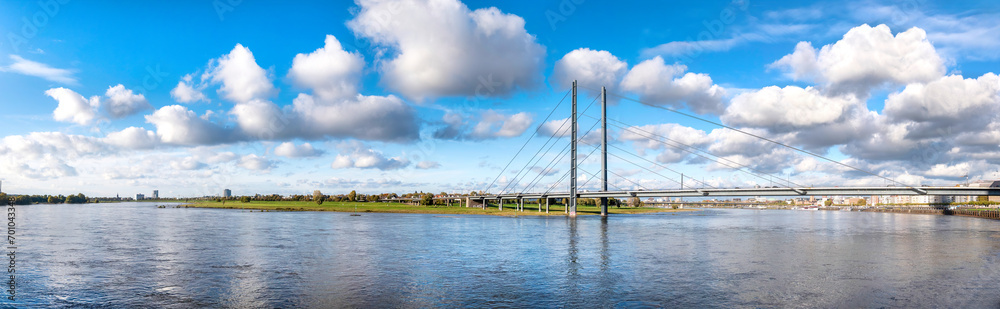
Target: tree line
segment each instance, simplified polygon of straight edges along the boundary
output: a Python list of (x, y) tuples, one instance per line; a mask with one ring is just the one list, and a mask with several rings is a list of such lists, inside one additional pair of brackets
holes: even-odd
[(82, 193), (67, 196), (61, 195), (9, 195), (5, 193), (0, 193), (0, 199), (5, 203), (11, 198), (13, 198), (16, 205), (20, 205), (41, 204), (45, 203), (50, 204), (82, 204), (87, 203), (91, 200)]

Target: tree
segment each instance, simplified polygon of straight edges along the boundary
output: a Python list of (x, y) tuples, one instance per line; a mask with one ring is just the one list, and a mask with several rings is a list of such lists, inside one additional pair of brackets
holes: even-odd
[(318, 205), (322, 205), (322, 204), (324, 201), (324, 197), (321, 192), (320, 190), (314, 190), (313, 194), (313, 198), (314, 202)]
[(434, 195), (430, 193), (427, 193), (423, 195), (421, 199), (421, 204), (424, 205), (433, 205), (434, 203)]
[(352, 202), (356, 201), (357, 194), (356, 191), (353, 190), (347, 195), (347, 199)]
[(832, 206), (833, 202), (833, 200), (831, 199), (827, 199), (824, 203), (825, 206)]
[(242, 196), (240, 200), (241, 202), (245, 203), (250, 202), (251, 198), (248, 196)]
[(631, 197), (629, 203), (631, 207), (641, 207), (643, 204), (639, 198), (637, 197)]

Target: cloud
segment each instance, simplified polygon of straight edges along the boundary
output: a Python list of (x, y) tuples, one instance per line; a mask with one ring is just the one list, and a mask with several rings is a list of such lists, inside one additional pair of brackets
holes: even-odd
[(93, 123), (96, 117), (97, 111), (100, 105), (100, 98), (95, 96), (88, 100), (81, 95), (69, 89), (60, 87), (47, 90), (45, 94), (58, 101), (58, 106), (53, 112), (53, 117), (56, 121), (69, 122), (75, 123), (81, 125), (89, 125)]
[(300, 129), (298, 137), (316, 139), (324, 137), (349, 138), (394, 142), (404, 142), (419, 139), (419, 121), (413, 108), (395, 96), (367, 96), (359, 94), (351, 98), (338, 101), (323, 101), (306, 94), (301, 94), (293, 101), (293, 109)]
[(418, 163), (417, 162), (416, 168), (419, 169), (431, 169), (440, 168), (441, 164), (437, 162), (429, 161), (422, 161)]
[(286, 142), (281, 144), (274, 149), (274, 154), (278, 156), (283, 156), (289, 158), (294, 158), (313, 157), (321, 155), (323, 151), (315, 149), (310, 143), (304, 143), (298, 146), (291, 142)]
[(720, 114), (724, 108), (725, 89), (713, 83), (711, 78), (707, 74), (685, 73), (687, 67), (683, 65), (665, 65), (663, 58), (659, 56), (652, 59), (644, 61), (633, 67), (625, 76), (621, 83), (621, 89), (628, 91), (638, 93), (641, 101), (651, 104), (663, 104), (672, 106), (676, 108), (686, 107), (700, 114)]
[(46, 156), (57, 155), (68, 158), (77, 158), (85, 156), (109, 154), (115, 152), (98, 138), (79, 135), (71, 135), (59, 132), (33, 132), (26, 135), (9, 135), (0, 140), (0, 154), (7, 155), (12, 158), (23, 159), (38, 159)]
[(255, 140), (269, 140), (291, 138), (295, 136), (294, 129), (298, 123), (291, 119), (292, 116), (286, 116), (279, 107), (274, 103), (255, 99), (251, 101), (236, 104), (229, 113), (235, 115), (237, 123), (241, 133), (248, 138)]
[(525, 112), (507, 115), (491, 110), (485, 110), (476, 115), (461, 114), (454, 112), (449, 112), (444, 115), (442, 120), (447, 125), (434, 133), (434, 137), (440, 139), (471, 140), (484, 140), (515, 137), (519, 136), (525, 132), (533, 123), (533, 118), (532, 114)]
[(24, 177), (29, 179), (46, 180), (54, 180), (78, 175), (77, 169), (66, 162), (80, 162), (82, 158), (95, 157), (102, 157), (115, 154), (117, 150), (97, 138), (79, 135), (71, 135), (59, 132), (33, 132), (25, 135), (9, 135), (0, 139), (0, 157), (5, 159), (0, 161), (0, 173), (9, 177)]
[(337, 147), (341, 154), (336, 157), (331, 165), (332, 168), (337, 169), (354, 168), (367, 169), (394, 170), (403, 168), (409, 165), (409, 161), (402, 157), (386, 158), (381, 152), (374, 150), (360, 142), (356, 141), (346, 141), (339, 144)]
[(948, 130), (952, 133), (971, 131), (980, 131), (992, 121), (1000, 110), (1000, 77), (992, 73), (988, 73), (976, 79), (965, 79), (961, 76), (953, 75), (925, 84), (912, 84), (905, 87), (902, 91), (891, 94), (885, 102), (884, 114), (895, 122), (910, 121), (915, 122), (910, 131), (932, 132)]
[(754, 40), (749, 39), (745, 36), (734, 36), (734, 37), (722, 39), (713, 39), (698, 41), (677, 41), (661, 44), (651, 48), (642, 49), (640, 53), (646, 57), (661, 56), (674, 57), (694, 55), (700, 54), (706, 52), (712, 52), (727, 51), (735, 47)]
[(924, 173), (924, 176), (947, 178), (961, 178), (967, 175), (969, 175), (972, 168), (972, 164), (968, 162), (965, 162), (952, 165), (944, 164), (936, 164)]
[(965, 58), (978, 61), (985, 60), (994, 60), (1000, 58), (1000, 26), (995, 22), (1000, 16), (993, 10), (972, 10), (962, 11), (956, 14), (927, 14), (931, 11), (941, 11), (928, 6), (923, 6), (929, 10), (922, 10), (922, 6), (905, 3), (901, 5), (884, 5), (872, 2), (859, 2), (852, 5), (849, 9), (855, 19), (861, 21), (876, 21), (888, 23), (897, 27), (912, 27), (917, 26), (928, 31), (928, 39), (937, 47), (938, 52), (951, 58)]
[(65, 69), (54, 68), (42, 63), (28, 60), (16, 55), (8, 56), (15, 62), (8, 67), (0, 67), (0, 71), (7, 71), (25, 75), (39, 77), (53, 82), (70, 85), (77, 85), (77, 80), (73, 75), (73, 71)]
[(129, 127), (121, 131), (109, 133), (103, 140), (109, 144), (130, 149), (151, 149), (158, 145), (160, 141), (156, 133), (139, 127)]
[(228, 162), (235, 160), (239, 158), (235, 153), (231, 152), (216, 152), (208, 150), (206, 151), (199, 151), (196, 156), (201, 160), (207, 162), (205, 163), (214, 164)]
[(246, 102), (256, 99), (266, 99), (277, 92), (270, 79), (267, 71), (258, 66), (252, 53), (249, 49), (238, 43), (231, 52), (209, 62), (208, 68), (202, 78), (222, 85), (218, 91), (220, 95), (233, 102)]
[[(679, 144), (699, 148), (703, 148), (708, 145), (711, 141), (706, 132), (677, 124), (670, 123), (666, 124), (635, 126), (622, 130), (618, 138), (625, 141), (632, 141), (637, 150), (642, 154), (645, 149), (655, 150), (658, 149), (666, 149), (669, 147), (675, 147)], [(667, 144), (671, 145), (675, 146), (667, 146)]]
[(209, 102), (211, 101), (201, 92), (207, 85), (203, 83), (199, 85), (195, 88), (192, 84), (193, 74), (186, 74), (174, 89), (172, 89), (170, 93), (172, 98), (180, 103)]
[(945, 72), (944, 62), (927, 39), (927, 33), (919, 28), (913, 28), (893, 36), (888, 26), (880, 25), (872, 27), (866, 24), (851, 29), (836, 43), (824, 46), (818, 52), (807, 42), (799, 43), (794, 53), (784, 56), (769, 67), (783, 70), (794, 80), (810, 80), (822, 83), (835, 93), (851, 92), (866, 95), (872, 88), (887, 84), (903, 85), (911, 83), (929, 82), (943, 76)]
[(360, 54), (347, 52), (343, 50), (340, 42), (332, 35), (327, 35), (325, 39), (325, 46), (309, 54), (297, 54), (293, 60), (293, 65), (287, 76), (298, 86), (312, 89), (316, 96), (328, 100), (332, 100), (350, 98), (357, 94), (361, 73), (365, 64), (363, 58)]
[(0, 170), (4, 171), (6, 175), (15, 175), (31, 179), (44, 180), (53, 180), (68, 177), (77, 176), (78, 172), (75, 168), (67, 164), (62, 160), (52, 157), (48, 157), (32, 165), (36, 167), (23, 163), (16, 163), (6, 162), (0, 163)]
[(571, 119), (567, 117), (567, 118), (552, 120), (546, 122), (540, 126), (538, 130), (539, 134), (544, 136), (561, 137), (568, 137), (572, 133), (571, 131), (572, 127), (570, 123)]
[(111, 87), (107, 90), (105, 95), (107, 98), (104, 102), (105, 107), (113, 118), (123, 118), (145, 110), (149, 110), (153, 108), (142, 94), (134, 94), (132, 90), (126, 88), (121, 84)]
[[(275, 92), (266, 72), (258, 65), (249, 49), (237, 44), (230, 54), (211, 61), (201, 79), (223, 84), (218, 92), (235, 103), (229, 113), (234, 116), (236, 127), (227, 135), (200, 141), (184, 141), (185, 144), (209, 145), (213, 143), (226, 143), (237, 140), (269, 140), (286, 141), (295, 139), (316, 140), (331, 138), (348, 138), (392, 142), (409, 142), (419, 138), (420, 121), (414, 109), (396, 96), (368, 96), (357, 93), (357, 87), (364, 62), (359, 55), (345, 52), (333, 36), (328, 36), (324, 47), (309, 54), (298, 54), (288, 75), (295, 83), (312, 89), (316, 94), (301, 93), (292, 100), (292, 104), (282, 106), (266, 99)], [(185, 76), (181, 83), (188, 86), (192, 79), (190, 74)], [(192, 120), (187, 124), (205, 127), (205, 123)], [(189, 101), (186, 95), (174, 95), (178, 101)], [(186, 132), (201, 131), (197, 128), (188, 128)], [(178, 130), (182, 127), (179, 123), (172, 127)]]
[(816, 89), (812, 87), (801, 88), (794, 86), (788, 86), (781, 88), (774, 86), (770, 86), (759, 90), (746, 92), (734, 97), (731, 104), (721, 118), (723, 122), (730, 125), (766, 128), (781, 132), (832, 123), (843, 119), (844, 115), (848, 113), (849, 109), (862, 103), (853, 96), (843, 96), (829, 97), (822, 94)]
[(268, 170), (275, 167), (275, 162), (267, 159), (266, 157), (258, 156), (254, 154), (249, 154), (240, 158), (238, 165), (246, 169), (259, 171)]
[(184, 159), (172, 161), (170, 162), (170, 166), (175, 170), (196, 170), (205, 168), (207, 165), (201, 162), (197, 161), (197, 159), (193, 157), (185, 157)]
[(156, 127), (157, 134), (163, 143), (179, 145), (210, 145), (226, 143), (237, 141), (237, 136), (232, 130), (198, 117), (194, 112), (181, 105), (172, 105), (162, 107), (150, 115), (145, 116), (146, 121)]
[(494, 7), (470, 11), (466, 5), (454, 0), (400, 2), (375, 0), (358, 0), (360, 10), (348, 24), (356, 36), (370, 39), (375, 43), (390, 47), (395, 53), (381, 63), (382, 83), (408, 97), (416, 99), (444, 96), (502, 96), (511, 94), (517, 89), (533, 89), (539, 85), (546, 51), (524, 27), (524, 20), (518, 16), (504, 13)]
[(592, 50), (587, 48), (581, 48), (569, 52), (556, 62), (552, 75), (552, 79), (555, 85), (562, 89), (570, 89), (573, 80), (577, 80), (579, 86), (597, 89), (604, 86), (610, 89), (616, 89), (623, 76), (628, 72), (628, 65), (609, 52), (605, 51)]

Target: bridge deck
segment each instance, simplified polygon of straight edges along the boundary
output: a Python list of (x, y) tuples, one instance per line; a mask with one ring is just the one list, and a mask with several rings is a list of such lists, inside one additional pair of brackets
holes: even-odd
[[(666, 190), (650, 190), (591, 192), (578, 192), (577, 198), (592, 198), (609, 197), (622, 198), (637, 197), (641, 198), (652, 197), (698, 197), (713, 196), (722, 197), (763, 196), (860, 196), (883, 195), (927, 195), (950, 196), (1000, 196), (1000, 187), (810, 187), (808, 188), (757, 188), (735, 189), (688, 189)], [(529, 199), (552, 198), (567, 198), (571, 195), (567, 192), (551, 192), (549, 193), (512, 193), (496, 195), (481, 195), (467, 196), (473, 199), (493, 199), (502, 198), (506, 199), (521, 198)]]

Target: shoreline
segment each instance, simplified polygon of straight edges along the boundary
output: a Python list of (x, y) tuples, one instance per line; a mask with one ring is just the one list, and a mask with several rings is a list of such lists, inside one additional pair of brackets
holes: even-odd
[[(494, 207), (485, 209), (474, 207), (436, 205), (432, 206), (416, 206), (397, 203), (357, 202), (328, 202), (318, 205), (313, 202), (303, 201), (253, 201), (246, 203), (235, 201), (219, 202), (208, 201), (204, 202), (186, 203), (171, 207), (166, 206), (160, 208), (206, 208), (269, 211), (325, 211), (355, 213), (409, 213), (432, 214), (473, 215), (513, 216), (565, 216), (563, 205), (551, 205), (549, 214), (543, 211), (540, 212), (537, 204), (532, 205), (524, 204), (524, 211), (515, 211), (514, 204), (505, 204), (502, 211)], [(633, 208), (629, 207), (608, 207), (608, 215), (625, 214), (637, 214), (698, 211), (694, 209), (677, 209), (646, 207)], [(601, 215), (599, 207), (593, 206), (577, 206), (577, 216)]]

